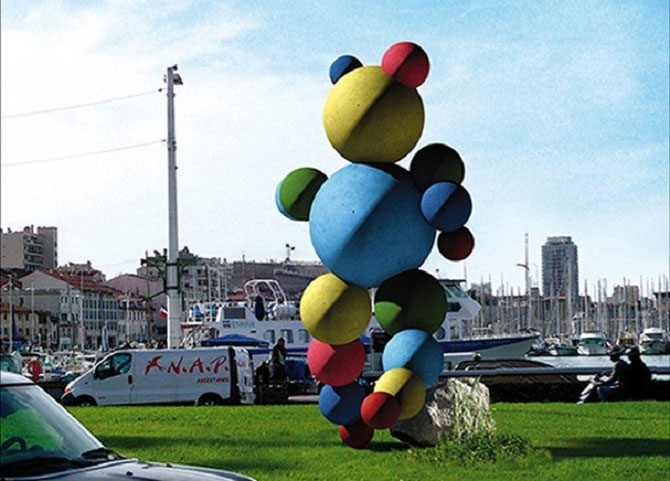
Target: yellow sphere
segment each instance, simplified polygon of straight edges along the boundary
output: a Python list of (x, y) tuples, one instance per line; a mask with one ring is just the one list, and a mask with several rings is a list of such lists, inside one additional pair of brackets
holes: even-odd
[(424, 405), (426, 397), (426, 392), (425, 387), (419, 376), (413, 375), (411, 379), (406, 384), (398, 395), (398, 400), (402, 409), (398, 420), (408, 419), (417, 415)]
[(353, 162), (395, 162), (401, 159), (414, 148), (422, 133), (424, 125), (424, 110), (422, 101), (416, 89), (409, 88), (395, 81), (378, 66), (368, 66), (353, 70), (338, 80), (329, 93), (323, 113), (323, 120), (327, 137), (334, 148), (345, 158)]
[(383, 392), (393, 396), (396, 396), (409, 381), (412, 377), (414, 373), (410, 370), (405, 368), (394, 368), (384, 373), (375, 384), (374, 392)]
[(410, 370), (405, 368), (394, 368), (384, 373), (377, 382), (374, 388), (374, 392), (383, 392), (396, 397), (401, 407), (401, 411), (399, 419), (408, 419), (413, 417), (420, 411), (424, 404), (426, 395), (425, 391), (425, 387), (420, 378)]
[(371, 304), (369, 295), (367, 290), (361, 287), (347, 284), (332, 274), (325, 274), (312, 281), (305, 290), (300, 302), (300, 316), (305, 327), (312, 336), (320, 341), (330, 344), (346, 344), (356, 339), (364, 332), (370, 321), (371, 315)]

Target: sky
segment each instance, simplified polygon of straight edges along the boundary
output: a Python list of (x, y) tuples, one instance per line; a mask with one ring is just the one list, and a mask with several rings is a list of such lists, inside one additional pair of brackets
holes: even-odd
[[(399, 41), (414, 41), (425, 49), (432, 65), (426, 83), (419, 88), (426, 112), (425, 129), (414, 151), (434, 141), (445, 143), (459, 151), (467, 169), (464, 184), (473, 198), (473, 213), (467, 225), (476, 237), (476, 248), (466, 262), (448, 262), (434, 250), (422, 268), (439, 276), (506, 284), (523, 287), (524, 234), (529, 233), (531, 276), (541, 282), (541, 246), (549, 235), (570, 235), (579, 248), (579, 284), (607, 277), (609, 286), (668, 275), (670, 261), (669, 14), (668, 1), (461, 1), (395, 3), (339, 1), (232, 2), (189, 0), (39, 1), (3, 0), (1, 34), (1, 183), (0, 224), (15, 231), (28, 224), (58, 227), (59, 263), (90, 261), (109, 276), (135, 271), (144, 252), (168, 246), (167, 161), (166, 93), (159, 92), (167, 66), (177, 64), (184, 84), (175, 90), (180, 245), (202, 256), (253, 260), (284, 259), (286, 242), (295, 247), (292, 260), (317, 260), (306, 223), (290, 222), (274, 206), (274, 189), (287, 173), (299, 167), (312, 166), (330, 175), (348, 164), (328, 143), (322, 124), (322, 109), (331, 86), (328, 75), (330, 63), (345, 52), (356, 56), (366, 65), (379, 65), (386, 48)], [(128, 99), (34, 115), (19, 114), (122, 97)], [(145, 146), (97, 155), (34, 163), (28, 162), (138, 145)], [(414, 150), (398, 163), (408, 169)]]

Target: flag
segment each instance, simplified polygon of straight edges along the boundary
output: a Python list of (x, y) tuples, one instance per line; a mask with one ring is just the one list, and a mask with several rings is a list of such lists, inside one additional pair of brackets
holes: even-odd
[(161, 308), (159, 312), (159, 317), (164, 318), (168, 318), (168, 310), (163, 306), (161, 306)]

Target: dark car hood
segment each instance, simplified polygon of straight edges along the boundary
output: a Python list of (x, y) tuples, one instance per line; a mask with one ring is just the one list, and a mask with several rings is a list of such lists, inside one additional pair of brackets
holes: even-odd
[(45, 480), (49, 479), (67, 481), (113, 481), (117, 480), (132, 481), (254, 481), (253, 479), (240, 474), (214, 469), (159, 463), (143, 462), (132, 459), (115, 461), (89, 468), (53, 473), (47, 475), (15, 479), (36, 480)]

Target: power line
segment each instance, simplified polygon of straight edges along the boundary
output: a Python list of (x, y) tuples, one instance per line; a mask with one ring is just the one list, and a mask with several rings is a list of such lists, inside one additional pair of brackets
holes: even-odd
[(149, 91), (117, 97), (109, 98), (91, 102), (58, 107), (27, 112), (2, 116), (1, 119), (7, 119), (31, 116), (45, 114), (60, 111), (69, 110), (93, 106), (133, 98), (149, 95), (160, 92), (164, 89), (160, 88)]
[(164, 143), (167, 139), (161, 139), (132, 145), (95, 151), (72, 155), (48, 158), (39, 159), (27, 161), (17, 162), (0, 165), (3, 168), (7, 168), (21, 165), (51, 162), (97, 155), (114, 152), (139, 148), (159, 143)]

